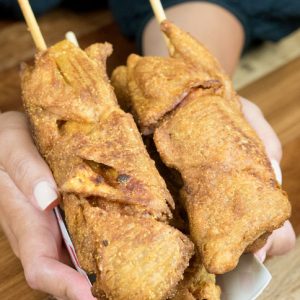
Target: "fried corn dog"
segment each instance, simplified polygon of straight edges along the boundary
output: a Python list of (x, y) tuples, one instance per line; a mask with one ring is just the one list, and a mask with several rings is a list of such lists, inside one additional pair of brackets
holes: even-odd
[(106, 74), (106, 60), (113, 50), (110, 44), (94, 44), (84, 51), (67, 41), (63, 41), (36, 56), (34, 67), (23, 66), (21, 77), (24, 107), (30, 122), (34, 139), (40, 152), (48, 163), (60, 190), (68, 228), (75, 246), (81, 266), (89, 273), (96, 274), (97, 279), (92, 288), (93, 294), (99, 299), (128, 300), (151, 299), (156, 300), (169, 298), (173, 296), (193, 253), (193, 244), (186, 236), (168, 224), (174, 204), (163, 180), (158, 173), (143, 144), (141, 137), (131, 116), (120, 109)]
[(164, 21), (160, 27), (168, 38), (170, 46), (170, 58), (142, 57), (133, 54), (128, 57), (127, 66), (120, 66), (113, 72), (112, 83), (120, 103), (133, 112), (143, 134), (153, 134), (156, 147), (162, 160), (168, 167), (176, 170), (180, 173), (183, 183), (180, 193), (180, 198), (188, 214), (191, 237), (196, 246), (205, 267), (209, 273), (220, 274), (233, 270), (243, 252), (262, 245), (268, 235), (275, 229), (280, 227), (290, 216), (291, 208), (286, 194), (277, 182), (262, 142), (247, 122), (242, 113), (239, 98), (234, 90), (231, 82), (214, 57), (195, 39), (168, 21)]

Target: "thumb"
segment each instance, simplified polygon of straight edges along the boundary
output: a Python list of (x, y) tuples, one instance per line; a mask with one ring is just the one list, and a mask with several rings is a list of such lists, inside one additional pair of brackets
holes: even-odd
[(280, 166), (279, 164), (282, 156), (282, 149), (281, 144), (278, 137), (273, 129), (264, 117), (261, 111), (255, 104), (244, 98), (240, 98), (242, 105), (242, 110), (245, 117), (254, 130), (255, 130), (265, 147), (265, 149), (270, 161), (277, 180), (279, 184), (282, 184), (282, 176)]
[(0, 165), (9, 176), (13, 180), (15, 184), (25, 196), (33, 205), (42, 210), (51, 208), (57, 204), (58, 195), (56, 185), (49, 168), (38, 152), (30, 135), (26, 120), (23, 114), (16, 112), (8, 112), (0, 115), (0, 144), (4, 146), (0, 150)]
[(273, 160), (279, 163), (281, 159), (282, 155), (282, 149), (281, 144), (274, 130), (273, 129), (264, 117), (259, 107), (250, 101), (246, 99), (241, 97), (240, 99), (242, 104), (242, 110), (245, 117), (260, 138), (266, 148), (266, 152), (268, 156), (271, 161)]
[(290, 222), (286, 221), (282, 227), (273, 231), (273, 232), (268, 239), (265, 245), (259, 250), (255, 253), (255, 256), (262, 262), (264, 261), (267, 255), (271, 256), (284, 254), (290, 251), (295, 245), (295, 239), (296, 241), (295, 233)]
[(42, 258), (37, 258), (38, 265), (29, 258), (29, 264), (24, 265), (26, 279), (29, 285), (32, 289), (44, 291), (53, 295), (59, 299), (78, 300), (84, 299), (87, 300), (97, 300), (92, 295), (91, 290), (91, 286), (84, 277), (75, 270), (63, 264), (56, 260), (51, 258), (44, 257)]
[[(264, 144), (267, 154), (269, 158), (277, 180), (279, 184), (282, 184), (282, 176), (279, 163), (280, 163), (282, 152), (281, 144), (276, 134), (264, 117), (261, 111), (256, 105), (244, 98), (241, 98), (242, 108), (245, 117), (256, 132)], [(286, 221), (282, 227), (273, 231), (266, 243), (260, 250), (255, 253), (256, 257), (261, 261), (264, 261), (267, 255), (281, 255), (291, 250), (295, 243), (295, 233), (290, 222)]]

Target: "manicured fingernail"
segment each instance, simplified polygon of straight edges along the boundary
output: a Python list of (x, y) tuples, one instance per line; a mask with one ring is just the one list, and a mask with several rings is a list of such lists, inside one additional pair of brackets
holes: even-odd
[(255, 257), (262, 263), (265, 261), (266, 257), (266, 252), (257, 252), (256, 254), (255, 252)]
[(271, 162), (272, 167), (275, 174), (275, 176), (277, 180), (280, 185), (282, 184), (282, 174), (281, 169), (279, 163), (275, 160), (272, 159)]
[(35, 186), (34, 191), (34, 196), (37, 202), (37, 203), (41, 210), (44, 210), (52, 204), (58, 197), (57, 193), (53, 187), (49, 182), (45, 181), (41, 181)]

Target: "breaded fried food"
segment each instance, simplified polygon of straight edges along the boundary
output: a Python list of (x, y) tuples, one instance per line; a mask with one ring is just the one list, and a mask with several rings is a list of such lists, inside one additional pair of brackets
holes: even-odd
[(89, 203), (85, 200), (72, 195), (65, 195), (64, 200), (65, 210), (69, 212), (67, 218), (69, 228), (73, 233), (74, 239), (82, 266), (91, 273), (97, 274), (97, 279), (92, 291), (101, 299), (166, 299), (174, 294), (176, 285), (182, 275), (190, 256), (191, 247), (187, 252), (188, 239), (177, 230), (161, 222), (142, 216), (124, 214), (122, 208), (111, 207), (110, 203), (105, 204), (103, 199), (95, 199)]
[(122, 98), (121, 103), (131, 102), (126, 107), (130, 107), (144, 134), (154, 133), (154, 142), (162, 160), (168, 167), (177, 170), (181, 175), (183, 183), (180, 199), (188, 214), (191, 237), (197, 247), (204, 265), (209, 273), (220, 274), (230, 271), (237, 265), (239, 258), (244, 251), (252, 250), (263, 244), (269, 234), (275, 229), (280, 227), (290, 216), (291, 208), (286, 194), (278, 184), (262, 143), (243, 116), (239, 99), (229, 79), (213, 56), (195, 39), (168, 21), (163, 21), (161, 29), (167, 36), (171, 45), (171, 58), (139, 57), (132, 55), (128, 58), (127, 66), (122, 66), (113, 71), (112, 82), (118, 97)]
[(235, 267), (240, 256), (248, 246), (263, 234), (271, 232), (283, 223), (289, 215), (290, 208), (286, 196), (277, 183), (262, 144), (252, 129), (245, 121), (241, 114), (235, 114), (224, 98), (217, 96), (202, 96), (202, 92), (194, 91), (187, 98), (180, 108), (167, 118), (155, 132), (154, 137), (155, 143), (163, 161), (168, 165), (179, 170), (184, 182), (184, 186), (180, 193), (189, 217), (191, 235), (202, 254), (203, 262), (209, 271), (216, 274), (223, 273)]
[(97, 278), (93, 286), (93, 294), (100, 299), (127, 300), (151, 299), (156, 300), (169, 298), (174, 294), (193, 253), (193, 244), (186, 236), (168, 224), (174, 204), (164, 182), (144, 147), (141, 137), (131, 116), (120, 109), (105, 72), (105, 60), (112, 50), (110, 44), (96, 44), (83, 51), (69, 42), (63, 41), (36, 56), (35, 67), (23, 67), (22, 76), (22, 85), (24, 106), (29, 119), (36, 144), (49, 165), (60, 190), (68, 228), (75, 246), (81, 266), (89, 273), (96, 274)]
[(127, 64), (127, 68), (123, 66), (118, 67), (114, 72), (112, 78), (112, 83), (118, 96), (118, 100), (122, 106), (126, 109), (130, 108), (140, 126), (142, 133), (146, 135), (152, 133), (158, 121), (161, 121), (164, 115), (172, 111), (185, 97), (192, 89), (201, 86), (203, 90), (210, 89), (218, 90), (221, 85), (219, 81), (214, 79), (206, 72), (202, 69), (196, 69), (193, 65), (186, 63), (181, 59), (174, 58), (150, 57), (143, 57), (133, 54), (128, 57)]
[(194, 257), (194, 260), (190, 266), (189, 266), (184, 275), (184, 280), (180, 283), (177, 291), (175, 295), (171, 300), (219, 300), (221, 295), (221, 290), (216, 284), (216, 276), (213, 274), (209, 274), (201, 263), (198, 257)]

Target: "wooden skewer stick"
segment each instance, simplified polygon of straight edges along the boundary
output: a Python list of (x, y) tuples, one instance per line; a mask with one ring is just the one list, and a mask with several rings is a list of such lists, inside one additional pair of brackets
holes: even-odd
[[(159, 25), (165, 20), (167, 19), (166, 16), (166, 15), (161, 2), (160, 0), (149, 0), (153, 11), (157, 21)], [(164, 38), (168, 49), (171, 54), (172, 47), (169, 40), (167, 36), (163, 33)]]
[(65, 34), (65, 38), (76, 46), (79, 47), (79, 44), (76, 36), (74, 32), (70, 31), (69, 31)]
[(166, 20), (166, 16), (162, 5), (160, 0), (150, 0), (150, 3), (152, 7), (154, 14), (159, 24), (165, 20)]
[(19, 5), (21, 9), (26, 22), (33, 39), (36, 47), (39, 51), (43, 51), (47, 50), (47, 46), (41, 32), (38, 24), (34, 15), (31, 7), (28, 0), (18, 0)]

